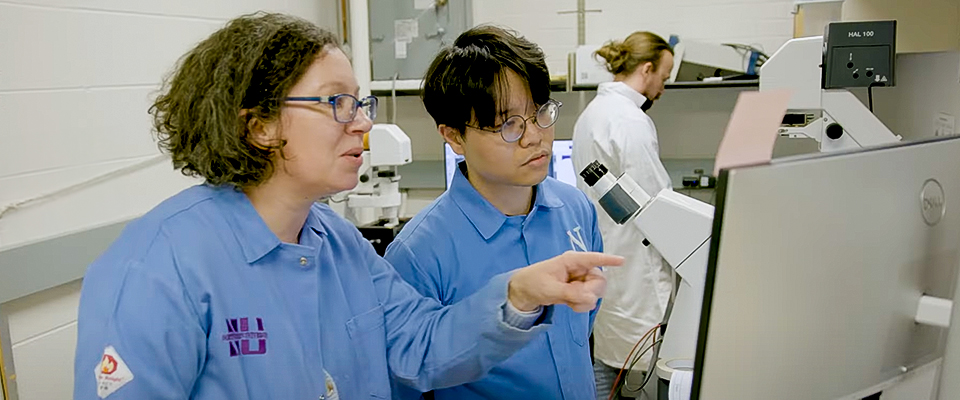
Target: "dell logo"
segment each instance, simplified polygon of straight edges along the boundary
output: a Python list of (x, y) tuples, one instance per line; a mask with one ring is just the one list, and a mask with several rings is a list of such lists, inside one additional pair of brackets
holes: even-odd
[(936, 179), (928, 179), (924, 184), (921, 194), (921, 210), (923, 218), (927, 225), (932, 226), (937, 225), (941, 220), (945, 214), (945, 195), (942, 187)]

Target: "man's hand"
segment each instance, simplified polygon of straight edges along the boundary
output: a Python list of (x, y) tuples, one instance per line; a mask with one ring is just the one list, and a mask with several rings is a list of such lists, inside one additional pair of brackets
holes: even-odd
[(521, 311), (531, 311), (542, 305), (565, 304), (577, 312), (586, 312), (592, 310), (605, 291), (606, 281), (598, 266), (621, 266), (624, 260), (622, 257), (592, 252), (580, 252), (568, 251), (561, 255), (518, 270), (511, 276), (508, 288), (508, 302)]

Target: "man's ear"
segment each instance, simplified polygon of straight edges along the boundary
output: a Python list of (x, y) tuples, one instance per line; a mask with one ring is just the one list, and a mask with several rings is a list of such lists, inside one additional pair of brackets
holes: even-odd
[(656, 69), (653, 63), (651, 62), (645, 62), (641, 67), (644, 76), (648, 76), (654, 73)]
[(464, 142), (464, 138), (461, 132), (449, 126), (442, 124), (438, 125), (438, 131), (446, 143), (448, 143), (456, 154), (461, 155), (465, 154), (463, 146)]
[(252, 145), (262, 150), (266, 150), (278, 147), (282, 141), (279, 135), (279, 130), (276, 123), (265, 123), (260, 119), (252, 115), (251, 110), (244, 110), (240, 112), (241, 119), (246, 120), (246, 128), (248, 133), (247, 137)]

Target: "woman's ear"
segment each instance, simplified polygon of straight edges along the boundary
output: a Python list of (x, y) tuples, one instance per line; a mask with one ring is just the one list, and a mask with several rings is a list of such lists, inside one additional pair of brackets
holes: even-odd
[(246, 120), (246, 124), (247, 136), (250, 144), (262, 150), (268, 150), (278, 147), (281, 142), (279, 135), (279, 130), (276, 123), (265, 123), (260, 119), (253, 115), (252, 111), (245, 109), (240, 112), (241, 119)]
[(456, 154), (463, 155), (464, 151), (463, 145), (464, 141), (464, 137), (461, 132), (449, 126), (442, 124), (438, 126), (438, 131), (446, 143), (448, 143)]

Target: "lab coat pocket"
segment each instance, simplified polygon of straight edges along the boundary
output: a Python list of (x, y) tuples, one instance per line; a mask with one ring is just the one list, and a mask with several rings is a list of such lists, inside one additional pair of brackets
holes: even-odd
[(589, 332), (589, 313), (576, 313), (571, 310), (568, 314), (568, 325), (570, 329), (570, 333), (573, 340), (578, 346), (583, 346), (588, 342)]
[(351, 339), (351, 344), (354, 349), (357, 364), (367, 377), (373, 377), (368, 381), (373, 384), (369, 388), (371, 398), (388, 398), (390, 393), (386, 355), (386, 345), (385, 320), (382, 306), (378, 306), (347, 320), (346, 327)]

